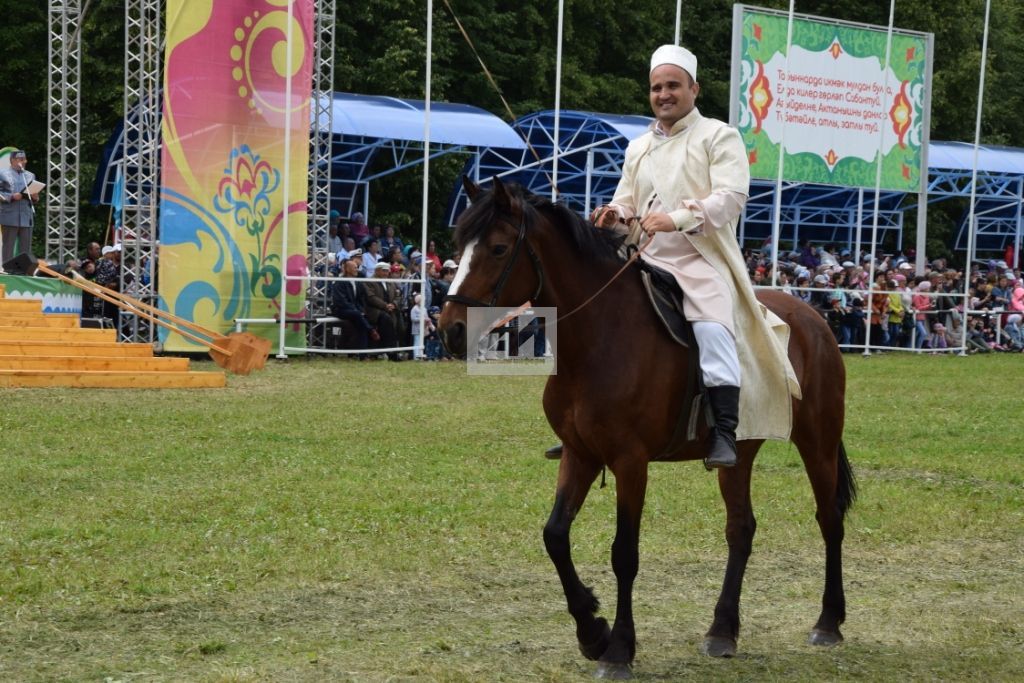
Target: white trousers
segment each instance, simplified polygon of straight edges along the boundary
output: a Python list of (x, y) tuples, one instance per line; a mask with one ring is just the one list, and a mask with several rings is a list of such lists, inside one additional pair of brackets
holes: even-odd
[(694, 321), (692, 325), (699, 348), (699, 356), (704, 384), (708, 387), (725, 386), (740, 386), (740, 370), (735, 341), (732, 335), (725, 326), (717, 322), (705, 321)]

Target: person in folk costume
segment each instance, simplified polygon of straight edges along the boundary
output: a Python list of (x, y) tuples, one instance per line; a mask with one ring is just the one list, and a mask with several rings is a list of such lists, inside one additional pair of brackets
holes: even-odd
[[(649, 100), (656, 120), (648, 132), (628, 144), (621, 178), (611, 204), (596, 208), (590, 219), (599, 227), (629, 232), (628, 240), (637, 244), (651, 238), (641, 258), (673, 274), (684, 292), (684, 311), (693, 328), (699, 348), (699, 359), (715, 422), (705, 464), (710, 468), (731, 467), (737, 462), (736, 439), (788, 439), (792, 425), (791, 395), (800, 399), (800, 389), (787, 355), (789, 327), (756, 300), (736, 237), (735, 229), (748, 197), (750, 177), (747, 151), (737, 130), (720, 121), (702, 116), (694, 104), (701, 89), (697, 81), (697, 57), (681, 46), (662, 45), (651, 56)], [(548, 457), (558, 458), (560, 445), (548, 451)]]

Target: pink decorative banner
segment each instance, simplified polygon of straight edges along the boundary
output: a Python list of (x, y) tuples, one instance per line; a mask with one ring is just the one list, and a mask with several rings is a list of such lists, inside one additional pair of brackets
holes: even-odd
[[(232, 330), (236, 318), (277, 318), (281, 317), (283, 276), (307, 274), (306, 225), (313, 26), (313, 0), (168, 0), (166, 60), (163, 99), (163, 134), (159, 267), (161, 305), (175, 314), (223, 333)], [(305, 282), (288, 282), (285, 316), (295, 320), (305, 318)], [(165, 349), (176, 351), (200, 350), (198, 346), (175, 333), (164, 338)], [(304, 325), (289, 324), (286, 345), (304, 346)], [(249, 330), (278, 342), (278, 327), (256, 326)], [(287, 248), (282, 252), (285, 218), (288, 222)], [(285, 147), (286, 129), (290, 127), (290, 146)]]

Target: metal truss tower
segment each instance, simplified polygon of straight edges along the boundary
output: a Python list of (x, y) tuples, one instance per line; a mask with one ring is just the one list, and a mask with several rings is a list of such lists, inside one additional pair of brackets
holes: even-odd
[[(125, 0), (125, 50), (123, 158), (119, 161), (123, 196), (113, 200), (122, 204), (118, 238), (122, 246), (122, 291), (153, 304), (157, 299), (156, 281), (161, 150), (161, 76), (164, 42), (162, 32), (162, 11), (165, 0)], [(48, 113), (48, 167), (46, 253), (48, 260), (61, 262), (76, 256), (78, 235), (80, 92), (81, 0), (49, 0), (50, 62)], [(326, 274), (331, 183), (331, 151), (333, 120), (333, 88), (335, 0), (315, 0), (315, 56), (311, 99), (313, 127), (310, 145), (308, 240), (310, 263), (313, 274)], [(156, 330), (145, 320), (123, 312), (119, 338), (123, 341), (154, 342)], [(313, 279), (308, 290), (309, 314), (314, 317), (325, 314), (329, 306), (329, 283)], [(322, 348), (326, 341), (323, 325), (310, 326), (309, 345)]]
[[(149, 303), (155, 303), (156, 254), (160, 157), (161, 93), (161, 65), (163, 50), (161, 23), (162, 0), (125, 0), (124, 154), (122, 171), (124, 190), (120, 239), (122, 247), (122, 291)], [(124, 341), (153, 342), (155, 330), (148, 322), (132, 314), (122, 313), (119, 336)]]
[(48, 16), (49, 36), (49, 59), (47, 113), (48, 122), (45, 257), (50, 262), (63, 263), (76, 256), (78, 236), (79, 165), (81, 53), (81, 11), (80, 0), (50, 0)]
[[(327, 274), (328, 234), (331, 191), (331, 153), (333, 122), (333, 58), (335, 11), (335, 0), (316, 0), (314, 24), (314, 61), (311, 100), (312, 128), (310, 140), (310, 165), (308, 199), (308, 225), (307, 236), (310, 267), (313, 278)], [(329, 283), (322, 280), (311, 279), (307, 294), (309, 318), (327, 315), (329, 307)], [(324, 348), (326, 344), (326, 325), (311, 323), (308, 328), (307, 342), (310, 348)]]

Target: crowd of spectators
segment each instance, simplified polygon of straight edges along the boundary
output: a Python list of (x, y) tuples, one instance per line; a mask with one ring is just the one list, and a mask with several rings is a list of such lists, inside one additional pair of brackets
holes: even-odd
[[(329, 233), (328, 274), (348, 279), (331, 282), (330, 313), (339, 319), (343, 348), (367, 351), (357, 355), (361, 359), (386, 357), (390, 360), (450, 360), (436, 333), (436, 323), (440, 313), (440, 307), (457, 270), (457, 261), (450, 259), (442, 261), (434, 241), (429, 241), (425, 254), (412, 244), (406, 244), (393, 226), (367, 225), (361, 213), (354, 213), (349, 221), (343, 221), (337, 212), (331, 211)], [(396, 348), (414, 346), (413, 352), (400, 351)], [(425, 272), (427, 286), (422, 288), (422, 277)], [(424, 336), (420, 339), (421, 321)]]
[[(810, 304), (822, 314), (844, 352), (901, 348), (937, 352), (966, 348), (969, 353), (1024, 352), (1024, 278), (1011, 249), (1003, 260), (975, 261), (970, 269), (968, 292), (964, 297), (964, 272), (941, 258), (924, 262), (923, 273), (916, 274), (914, 250), (888, 254), (856, 256), (850, 249), (829, 245), (817, 246), (805, 241), (794, 251), (780, 252), (776, 287)], [(332, 210), (329, 231), (328, 275), (349, 279), (330, 283), (330, 314), (340, 319), (341, 346), (358, 352), (359, 358), (450, 360), (435, 331), (440, 307), (458, 268), (456, 259), (442, 260), (432, 239), (425, 253), (405, 242), (392, 225), (368, 225), (360, 212), (345, 220)], [(90, 242), (83, 258), (71, 265), (88, 279), (116, 290), (120, 280), (120, 245), (103, 247)], [(769, 248), (743, 252), (754, 287), (772, 287), (772, 265)], [(86, 294), (83, 298), (83, 317), (117, 318), (117, 307)], [(394, 350), (401, 347), (414, 347), (412, 352)], [(428, 285), (422, 289), (422, 272)]]
[[(950, 266), (942, 257), (925, 263), (922, 274), (915, 273), (914, 251), (856, 257), (850, 250), (826, 245), (818, 247), (804, 241), (796, 251), (780, 252), (777, 287), (813, 305), (823, 316), (844, 351), (855, 352), (867, 347), (874, 350), (900, 348), (938, 352), (965, 347), (969, 353), (1024, 352), (1024, 283), (1010, 253), (1007, 260), (976, 261), (970, 269), (967, 293), (964, 297), (965, 271)], [(754, 286), (771, 286), (772, 263), (767, 249), (746, 252), (748, 269)]]

